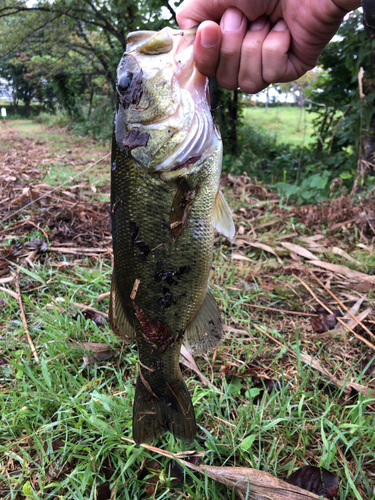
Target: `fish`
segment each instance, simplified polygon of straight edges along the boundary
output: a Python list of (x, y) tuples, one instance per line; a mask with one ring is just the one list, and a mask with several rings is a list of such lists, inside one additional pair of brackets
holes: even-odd
[(133, 408), (133, 439), (138, 444), (153, 440), (169, 431), (177, 438), (192, 443), (197, 433), (193, 403), (179, 367), (179, 358), (182, 342), (193, 355), (206, 353), (218, 346), (223, 336), (223, 323), (221, 313), (208, 287), (208, 280), (213, 258), (214, 227), (229, 237), (235, 235), (232, 213), (219, 187), (222, 161), (222, 142), (219, 131), (213, 120), (208, 100), (208, 80), (195, 68), (193, 46), (196, 30), (178, 30), (167, 27), (158, 32), (148, 31), (133, 32), (128, 35), (126, 48), (117, 70), (117, 100), (115, 112), (111, 162), (111, 190), (110, 215), (113, 249), (113, 270), (110, 297), (110, 325), (114, 333), (126, 342), (136, 343), (138, 351), (138, 371)]

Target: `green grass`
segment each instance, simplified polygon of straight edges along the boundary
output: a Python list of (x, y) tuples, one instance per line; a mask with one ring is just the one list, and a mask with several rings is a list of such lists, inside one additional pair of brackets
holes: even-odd
[[(95, 303), (96, 297), (110, 286), (111, 267), (108, 261), (81, 261), (78, 265), (59, 272), (46, 265), (37, 265), (33, 270), (38, 280), (21, 271), (21, 288), (29, 326), (40, 360), (38, 366), (31, 355), (19, 317), (19, 302), (0, 291), (7, 304), (2, 311), (1, 351), (10, 364), (1, 368), (0, 391), (1, 432), (0, 446), (0, 488), (9, 489), (8, 499), (14, 499), (29, 480), (38, 494), (33, 498), (91, 499), (97, 487), (105, 482), (104, 469), (110, 463), (111, 483), (117, 499), (145, 498), (146, 481), (137, 479), (139, 470), (147, 460), (157, 459), (168, 478), (167, 459), (125, 442), (122, 438), (131, 438), (132, 406), (137, 357), (135, 348), (121, 346), (107, 325), (100, 327), (83, 316), (70, 302), (88, 302), (104, 311), (108, 309), (108, 302)], [(169, 435), (157, 440), (156, 446), (172, 452), (195, 450), (205, 451), (204, 461), (207, 465), (246, 466), (266, 471), (283, 479), (302, 463), (317, 463), (341, 478), (340, 499), (372, 498), (375, 486), (365, 472), (375, 464), (375, 415), (372, 401), (360, 395), (355, 403), (344, 406), (338, 401), (343, 391), (336, 390), (330, 396), (324, 383), (318, 388), (321, 377), (299, 359), (302, 332), (297, 329), (293, 335), (281, 334), (265, 315), (256, 322), (296, 353), (296, 359), (287, 359), (286, 350), (275, 347), (268, 339), (252, 327), (253, 318), (243, 303), (258, 303), (267, 296), (259, 286), (250, 292), (236, 292), (226, 289), (241, 280), (241, 270), (235, 273), (222, 252), (215, 253), (216, 276), (213, 291), (226, 313), (227, 322), (234, 321), (249, 333), (230, 335), (220, 348), (213, 368), (203, 359), (197, 360), (203, 373), (212, 378), (217, 391), (204, 387), (188, 370), (184, 371), (196, 411), (199, 433), (205, 440), (204, 444), (179, 442)], [(190, 499), (221, 499), (234, 498), (228, 489), (213, 480), (190, 473), (185, 476), (184, 491)], [(256, 400), (260, 389), (252, 389), (252, 377), (241, 377), (248, 363), (258, 363), (279, 382), (281, 388)], [(88, 368), (82, 368), (83, 342), (105, 342), (118, 351), (114, 358)], [(153, 498), (184, 498), (176, 485), (166, 479)], [(227, 379), (220, 376), (220, 368), (228, 360), (239, 375)], [(329, 346), (315, 353), (334, 365), (337, 360)], [(4, 474), (11, 460), (16, 473), (9, 477)], [(362, 382), (354, 365), (352, 374), (357, 382)], [(273, 292), (273, 303), (286, 299)], [(240, 446), (246, 437), (250, 446)], [(343, 465), (340, 452), (348, 460)]]
[[(98, 325), (86, 317), (71, 302), (88, 304), (104, 312), (108, 311), (108, 298), (96, 303), (97, 296), (110, 289), (111, 263), (109, 259), (62, 256), (48, 252), (43, 263), (36, 259), (32, 268), (26, 262), (18, 275), (28, 326), (40, 360), (38, 365), (32, 356), (21, 319), (18, 299), (0, 290), (0, 359), (8, 363), (0, 366), (0, 497), (7, 500), (32, 499), (90, 500), (97, 498), (99, 490), (108, 480), (113, 500), (154, 498), (159, 499), (235, 500), (235, 492), (206, 476), (183, 469), (180, 484), (172, 479), (169, 459), (123, 440), (131, 437), (132, 411), (137, 364), (136, 347), (123, 345), (112, 333), (108, 323)], [(247, 248), (243, 252), (252, 262), (233, 261), (230, 256), (237, 249), (226, 244), (215, 248), (211, 289), (225, 315), (225, 323), (235, 329), (229, 332), (216, 353), (196, 359), (199, 369), (213, 383), (213, 388), (204, 386), (192, 371), (184, 367), (183, 374), (192, 397), (201, 441), (187, 445), (168, 434), (152, 444), (170, 452), (197, 450), (204, 453), (202, 460), (205, 465), (250, 467), (268, 472), (282, 479), (304, 464), (320, 465), (330, 470), (340, 481), (339, 500), (373, 500), (375, 492), (375, 400), (362, 395), (342, 402), (343, 391), (329, 383), (326, 378), (301, 360), (301, 353), (310, 353), (340, 379), (374, 387), (374, 380), (365, 376), (359, 362), (368, 349), (350, 334), (314, 336), (306, 318), (248, 308), (247, 303), (310, 312), (316, 304), (286, 268), (304, 269), (303, 280), (308, 280), (308, 265), (291, 259), (286, 250), (280, 265), (273, 255), (257, 248)], [(314, 234), (314, 230), (286, 217), (278, 226), (259, 227), (272, 219), (274, 203), (265, 203), (263, 216), (251, 222), (241, 220), (246, 234), (256, 233), (263, 243), (276, 246), (277, 238), (296, 233), (300, 236)], [(361, 271), (368, 272), (375, 264), (374, 255), (357, 247), (344, 230), (336, 232), (331, 245), (340, 245), (363, 264)], [(117, 352), (114, 357), (88, 367), (83, 365), (84, 342), (106, 343)], [(34, 137), (44, 134), (44, 140), (54, 137), (51, 148), (68, 149), (78, 145), (71, 136), (30, 126)], [(329, 284), (336, 293), (356, 294), (356, 284), (336, 275)], [(252, 373), (279, 381), (275, 391), (262, 393), (255, 387)], [(259, 200), (245, 192), (230, 204), (250, 210)], [(349, 265), (346, 261), (334, 254), (316, 254), (324, 260)], [(44, 236), (33, 228), (21, 240)], [(319, 288), (317, 294), (332, 306), (332, 299)], [(369, 292), (365, 308), (374, 305), (373, 292)], [(235, 375), (224, 377), (222, 370), (227, 364)], [(280, 346), (258, 330), (256, 325), (278, 341)], [(158, 487), (151, 496), (149, 488), (159, 480)], [(14, 283), (3, 285), (14, 293)], [(84, 154), (92, 154), (88, 146)]]
[(318, 115), (315, 113), (310, 113), (305, 109), (302, 110), (302, 114), (298, 107), (293, 107), (281, 105), (278, 107), (269, 107), (267, 111), (262, 107), (255, 107), (253, 106), (244, 108), (244, 114), (245, 122), (251, 123), (263, 128), (270, 133), (275, 135), (278, 143), (285, 143), (297, 146), (307, 145), (313, 141), (312, 135), (313, 129), (311, 122)]

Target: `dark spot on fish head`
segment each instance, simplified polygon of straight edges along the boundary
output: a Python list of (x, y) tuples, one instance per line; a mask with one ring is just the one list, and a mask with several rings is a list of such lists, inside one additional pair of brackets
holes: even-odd
[(137, 225), (134, 221), (130, 221), (129, 224), (130, 233), (132, 242), (132, 246), (133, 246), (135, 241), (137, 238), (139, 234), (139, 229)]
[(212, 319), (211, 318), (208, 322), (209, 324), (214, 325), (214, 323)]
[(133, 77), (133, 73), (131, 72), (127, 72), (121, 76), (118, 83), (118, 89), (121, 94), (124, 94), (128, 89), (132, 81)]
[(124, 147), (129, 149), (130, 151), (138, 147), (143, 146), (147, 146), (148, 141), (150, 136), (150, 134), (146, 132), (142, 132), (141, 133), (139, 129), (134, 128), (127, 132), (123, 141), (123, 145)]

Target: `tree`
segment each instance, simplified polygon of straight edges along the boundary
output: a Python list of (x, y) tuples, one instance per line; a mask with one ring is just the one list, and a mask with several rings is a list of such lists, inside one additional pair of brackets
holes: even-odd
[[(375, 76), (374, 69), (374, 37), (369, 37), (363, 25), (363, 15), (359, 10), (350, 14), (339, 30), (337, 40), (332, 42), (327, 46), (320, 59), (320, 63), (324, 71), (317, 77), (311, 96), (314, 103), (313, 110), (317, 112), (319, 116), (314, 122), (317, 138), (316, 148), (318, 152), (324, 152), (335, 155), (335, 159), (332, 163), (335, 169), (340, 172), (344, 179), (354, 175), (357, 165), (357, 160), (363, 156), (364, 145), (371, 143), (370, 139), (374, 137)], [(360, 99), (358, 80), (358, 75), (362, 67), (364, 71), (363, 87), (365, 95)]]
[(167, 0), (141, 0), (135, 3), (130, 0), (58, 0), (51, 2), (44, 0), (36, 0), (33, 4), (26, 0), (2, 0), (0, 7), (0, 67), (5, 64), (5, 59), (15, 51), (22, 51), (28, 59), (27, 68), (29, 75), (44, 83), (38, 95), (43, 99), (43, 93), (52, 89), (60, 104), (76, 119), (80, 118), (80, 105), (84, 102), (89, 103), (89, 114), (93, 103), (94, 95), (104, 95), (113, 101), (115, 92), (116, 68), (126, 45), (126, 37), (129, 31), (140, 29), (158, 30), (167, 25), (174, 25), (174, 13)]
[(7, 83), (7, 92), (13, 103), (14, 113), (18, 113), (18, 105), (20, 100), (24, 101), (26, 117), (30, 115), (30, 104), (32, 99), (37, 92), (38, 82), (33, 79), (28, 71), (27, 64), (26, 64), (29, 59), (24, 53), (16, 53), (12, 58), (5, 60), (0, 68), (0, 77), (4, 79)]

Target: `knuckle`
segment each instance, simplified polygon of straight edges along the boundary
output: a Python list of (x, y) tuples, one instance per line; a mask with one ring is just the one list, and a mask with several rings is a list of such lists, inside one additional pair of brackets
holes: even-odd
[(244, 41), (242, 48), (241, 55), (242, 57), (242, 55), (247, 58), (252, 57), (261, 53), (262, 49), (262, 44), (261, 40), (260, 40), (249, 39)]
[(233, 57), (237, 57), (237, 59), (240, 55), (240, 45), (227, 45), (222, 44), (220, 51), (220, 54), (221, 58), (226, 59), (232, 59)]

